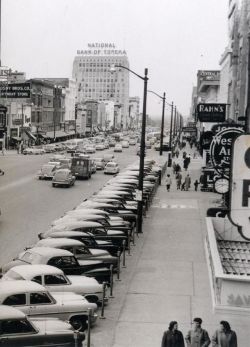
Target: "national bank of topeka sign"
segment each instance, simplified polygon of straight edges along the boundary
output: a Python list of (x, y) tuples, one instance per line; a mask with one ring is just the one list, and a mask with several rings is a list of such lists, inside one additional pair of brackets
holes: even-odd
[(77, 55), (97, 55), (95, 56), (102, 55), (109, 55), (113, 56), (115, 55), (119, 56), (123, 55), (123, 56), (127, 55), (126, 50), (123, 50), (117, 49), (115, 44), (113, 43), (88, 43), (87, 45), (87, 49), (81, 50), (77, 50)]

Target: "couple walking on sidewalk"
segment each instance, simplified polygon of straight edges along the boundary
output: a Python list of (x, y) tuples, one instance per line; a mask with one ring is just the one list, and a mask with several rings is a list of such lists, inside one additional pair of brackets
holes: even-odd
[[(212, 338), (212, 347), (237, 347), (237, 337), (235, 332), (231, 329), (230, 324), (226, 321), (220, 321), (220, 327), (214, 334)], [(185, 338), (186, 343), (188, 347), (208, 347), (211, 343), (209, 336), (207, 331), (201, 327), (202, 322), (202, 318), (194, 318), (193, 322), (194, 328), (188, 332)], [(185, 347), (184, 340), (182, 332), (178, 330), (178, 323), (175, 321), (171, 321), (168, 329), (163, 335), (161, 347)]]
[[(183, 182), (182, 181), (182, 176), (180, 172), (179, 171), (176, 175), (176, 180), (177, 190), (187, 191), (190, 189), (191, 185), (191, 178), (189, 174), (188, 173)], [(166, 188), (169, 193), (172, 184), (172, 180), (169, 173), (168, 175), (167, 173), (166, 182)], [(195, 185), (195, 189), (197, 192), (197, 187), (196, 183), (198, 183), (197, 179), (194, 184)]]

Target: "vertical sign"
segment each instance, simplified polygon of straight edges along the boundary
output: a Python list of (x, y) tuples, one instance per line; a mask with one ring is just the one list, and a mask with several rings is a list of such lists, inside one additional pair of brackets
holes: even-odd
[(244, 238), (250, 240), (250, 134), (242, 134), (236, 138), (233, 147), (232, 170), (231, 178), (232, 180), (231, 185), (230, 214), (230, 218), (233, 224), (239, 227), (239, 231)]

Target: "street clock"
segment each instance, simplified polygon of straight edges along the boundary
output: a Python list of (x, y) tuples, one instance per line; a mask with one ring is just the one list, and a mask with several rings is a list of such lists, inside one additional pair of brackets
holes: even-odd
[(218, 178), (214, 183), (214, 188), (217, 193), (222, 194), (226, 194), (229, 190), (229, 180), (225, 178)]

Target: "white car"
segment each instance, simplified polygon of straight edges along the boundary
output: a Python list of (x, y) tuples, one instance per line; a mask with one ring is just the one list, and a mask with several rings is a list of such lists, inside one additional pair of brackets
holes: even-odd
[(105, 148), (104, 144), (97, 144), (96, 146), (96, 150), (104, 150)]
[[(15, 280), (11, 281), (0, 281), (0, 305), (17, 306), (21, 311), (29, 316), (39, 318), (47, 317), (58, 318), (65, 321), (69, 321), (72, 326), (76, 329), (82, 331), (86, 329), (87, 325), (86, 320), (87, 322), (88, 309), (92, 309), (94, 313), (97, 309), (97, 305), (93, 303), (89, 303), (86, 299), (79, 295), (71, 292), (60, 292), (56, 293), (47, 291), (46, 288), (39, 284), (32, 281), (26, 281)], [(96, 322), (97, 316), (95, 312), (92, 316), (92, 323)]]
[(127, 141), (122, 141), (122, 148), (129, 148), (129, 142)]
[(80, 295), (84, 296), (89, 302), (94, 303), (101, 302), (102, 298), (102, 285), (97, 282), (94, 278), (83, 276), (72, 275), (66, 276), (62, 270), (53, 266), (41, 264), (36, 264), (34, 265), (22, 265), (11, 268), (7, 273), (5, 273), (1, 280), (7, 281), (8, 280), (27, 280), (36, 282), (44, 286), (48, 291), (53, 292), (73, 292)]
[(118, 164), (114, 162), (108, 162), (105, 167), (104, 170), (104, 174), (115, 174), (119, 173), (120, 170)]
[(122, 145), (120, 144), (116, 144), (114, 148), (114, 152), (122, 152)]
[(86, 146), (85, 149), (85, 153), (88, 153), (86, 154), (91, 153), (89, 154), (94, 153), (96, 152), (96, 148), (93, 146)]

